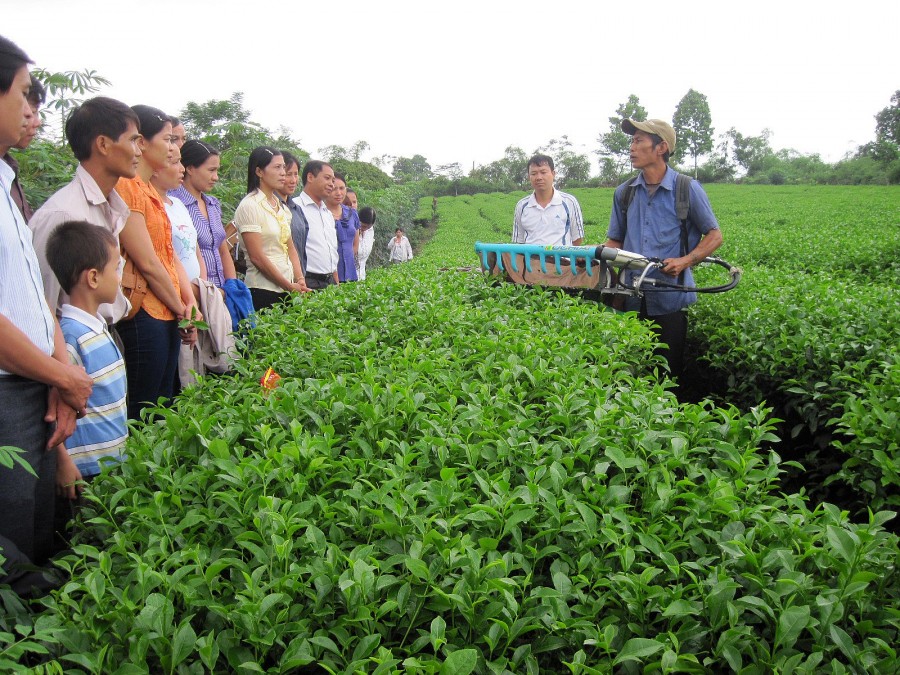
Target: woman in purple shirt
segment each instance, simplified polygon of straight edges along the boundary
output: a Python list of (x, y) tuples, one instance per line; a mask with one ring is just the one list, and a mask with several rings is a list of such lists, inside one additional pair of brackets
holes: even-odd
[(207, 270), (207, 279), (221, 289), (227, 279), (237, 279), (236, 271), (226, 240), (226, 234), (223, 226), (221, 205), (218, 199), (206, 194), (217, 183), (220, 164), (219, 152), (212, 146), (199, 140), (189, 140), (181, 147), (181, 161), (185, 169), (185, 174), (182, 186), (168, 193), (170, 197), (176, 198), (183, 202), (190, 214), (197, 233), (198, 246)]
[(326, 195), (325, 202), (334, 217), (337, 236), (339, 257), (338, 266), (338, 276), (341, 283), (358, 280), (354, 254), (358, 246), (358, 231), (360, 227), (360, 223), (357, 211), (343, 204), (347, 189), (345, 177), (339, 173), (335, 173), (334, 186), (332, 193)]

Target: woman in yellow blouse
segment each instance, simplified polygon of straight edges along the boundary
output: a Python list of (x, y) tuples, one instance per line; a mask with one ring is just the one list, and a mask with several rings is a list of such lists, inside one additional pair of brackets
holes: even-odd
[(234, 215), (234, 222), (246, 250), (248, 261), (245, 282), (251, 293), (254, 307), (257, 311), (271, 306), (287, 298), (291, 292), (307, 292), (302, 269), (291, 235), (291, 213), (279, 200), (276, 191), (283, 190), (286, 172), (284, 159), (280, 151), (265, 146), (255, 148), (250, 155), (248, 166), (248, 194), (240, 203)]

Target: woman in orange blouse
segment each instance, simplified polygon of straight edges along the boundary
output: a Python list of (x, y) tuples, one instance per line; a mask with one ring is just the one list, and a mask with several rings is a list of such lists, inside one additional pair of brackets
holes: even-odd
[(123, 255), (130, 259), (147, 281), (149, 289), (133, 319), (118, 322), (116, 327), (123, 343), (128, 385), (128, 414), (130, 419), (138, 419), (142, 410), (149, 405), (154, 405), (159, 398), (171, 399), (181, 342), (190, 343), (197, 338), (195, 329), (178, 329), (178, 321), (184, 319), (199, 318), (189, 279), (172, 246), (171, 225), (159, 194), (149, 183), (153, 173), (167, 167), (176, 154), (170, 118), (161, 111), (149, 106), (139, 105), (132, 108), (140, 120), (140, 155), (136, 178), (119, 180), (116, 190), (132, 211), (119, 237)]

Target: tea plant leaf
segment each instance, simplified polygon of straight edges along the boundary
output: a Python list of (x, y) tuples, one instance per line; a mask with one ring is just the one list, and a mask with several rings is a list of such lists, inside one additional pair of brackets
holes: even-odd
[(430, 573), (427, 565), (421, 560), (411, 557), (407, 557), (404, 561), (406, 566), (413, 575), (422, 580), (426, 581), (430, 579)]
[(446, 628), (446, 623), (442, 617), (438, 616), (431, 621), (430, 634), (431, 644), (436, 654), (446, 642), (445, 636)]
[(487, 537), (480, 537), (478, 540), (479, 546), (483, 551), (488, 552), (497, 550), (499, 540), (495, 538)]
[(186, 659), (191, 652), (193, 652), (197, 644), (197, 637), (189, 619), (179, 627), (174, 636), (172, 643), (172, 667), (176, 666)]
[(219, 647), (213, 631), (197, 638), (196, 643), (196, 648), (203, 664), (211, 671), (215, 671), (219, 653)]
[(25, 452), (20, 448), (9, 446), (0, 446), (0, 466), (8, 468), (12, 468), (16, 464), (34, 477), (38, 475), (28, 462), (20, 456)]
[(680, 599), (674, 601), (668, 605), (663, 613), (663, 616), (668, 617), (681, 617), (693, 615), (698, 613), (698, 609), (693, 604), (686, 600)]
[(794, 644), (802, 631), (806, 628), (810, 619), (810, 606), (793, 606), (786, 609), (780, 614), (776, 631), (775, 642), (776, 646), (781, 646), (787, 648), (791, 648)]
[(856, 550), (859, 544), (858, 539), (852, 534), (843, 529), (829, 525), (826, 530), (827, 538), (829, 543), (837, 552), (843, 558), (848, 562), (853, 562), (856, 557)]
[(441, 675), (467, 675), (475, 670), (478, 660), (478, 652), (474, 649), (461, 649), (450, 654), (443, 663), (439, 671)]
[(337, 655), (341, 655), (341, 651), (333, 640), (325, 636), (314, 636), (309, 638), (308, 637), (309, 642), (325, 649)]
[(361, 639), (359, 641), (353, 652), (351, 659), (353, 661), (360, 661), (368, 658), (380, 643), (382, 638), (380, 634), (377, 633), (365, 636)]
[(833, 642), (850, 661), (852, 663), (857, 659), (858, 650), (850, 636), (840, 627), (832, 624), (829, 628), (829, 634)]
[(664, 648), (665, 644), (646, 638), (631, 638), (625, 643), (612, 664), (617, 665), (627, 661), (640, 660), (656, 653)]

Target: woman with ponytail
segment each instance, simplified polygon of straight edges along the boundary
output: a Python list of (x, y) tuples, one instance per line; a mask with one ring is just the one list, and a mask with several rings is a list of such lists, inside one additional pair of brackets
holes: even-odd
[(194, 328), (179, 329), (178, 322), (184, 319), (199, 319), (191, 286), (183, 266), (174, 253), (171, 225), (160, 194), (149, 184), (153, 174), (165, 168), (173, 161), (176, 151), (170, 118), (160, 110), (146, 105), (137, 105), (132, 108), (139, 118), (141, 136), (138, 142), (141, 153), (136, 178), (119, 180), (116, 189), (131, 211), (120, 236), (123, 255), (135, 268), (138, 276), (146, 280), (146, 295), (131, 294), (133, 306), (140, 302), (140, 307), (115, 326), (122, 340), (128, 384), (128, 416), (136, 420), (144, 408), (157, 403), (160, 398), (171, 399), (181, 341), (189, 343), (197, 339)]
[(206, 268), (207, 279), (220, 289), (225, 287), (225, 280), (238, 278), (226, 239), (226, 234), (222, 220), (222, 208), (219, 200), (208, 194), (218, 181), (218, 173), (220, 166), (220, 158), (219, 151), (209, 144), (198, 140), (189, 140), (181, 147), (181, 160), (185, 173), (181, 186), (169, 192), (169, 196), (182, 202), (190, 215), (197, 233), (197, 243)]
[(285, 176), (285, 162), (281, 151), (261, 145), (251, 152), (248, 163), (247, 195), (241, 202), (235, 212), (234, 222), (247, 253), (248, 261), (245, 282), (250, 291), (254, 307), (257, 311), (271, 306), (286, 299), (293, 292), (304, 292), (309, 290), (306, 286), (298, 256), (291, 234), (291, 213), (279, 198), (277, 193), (284, 190)]

